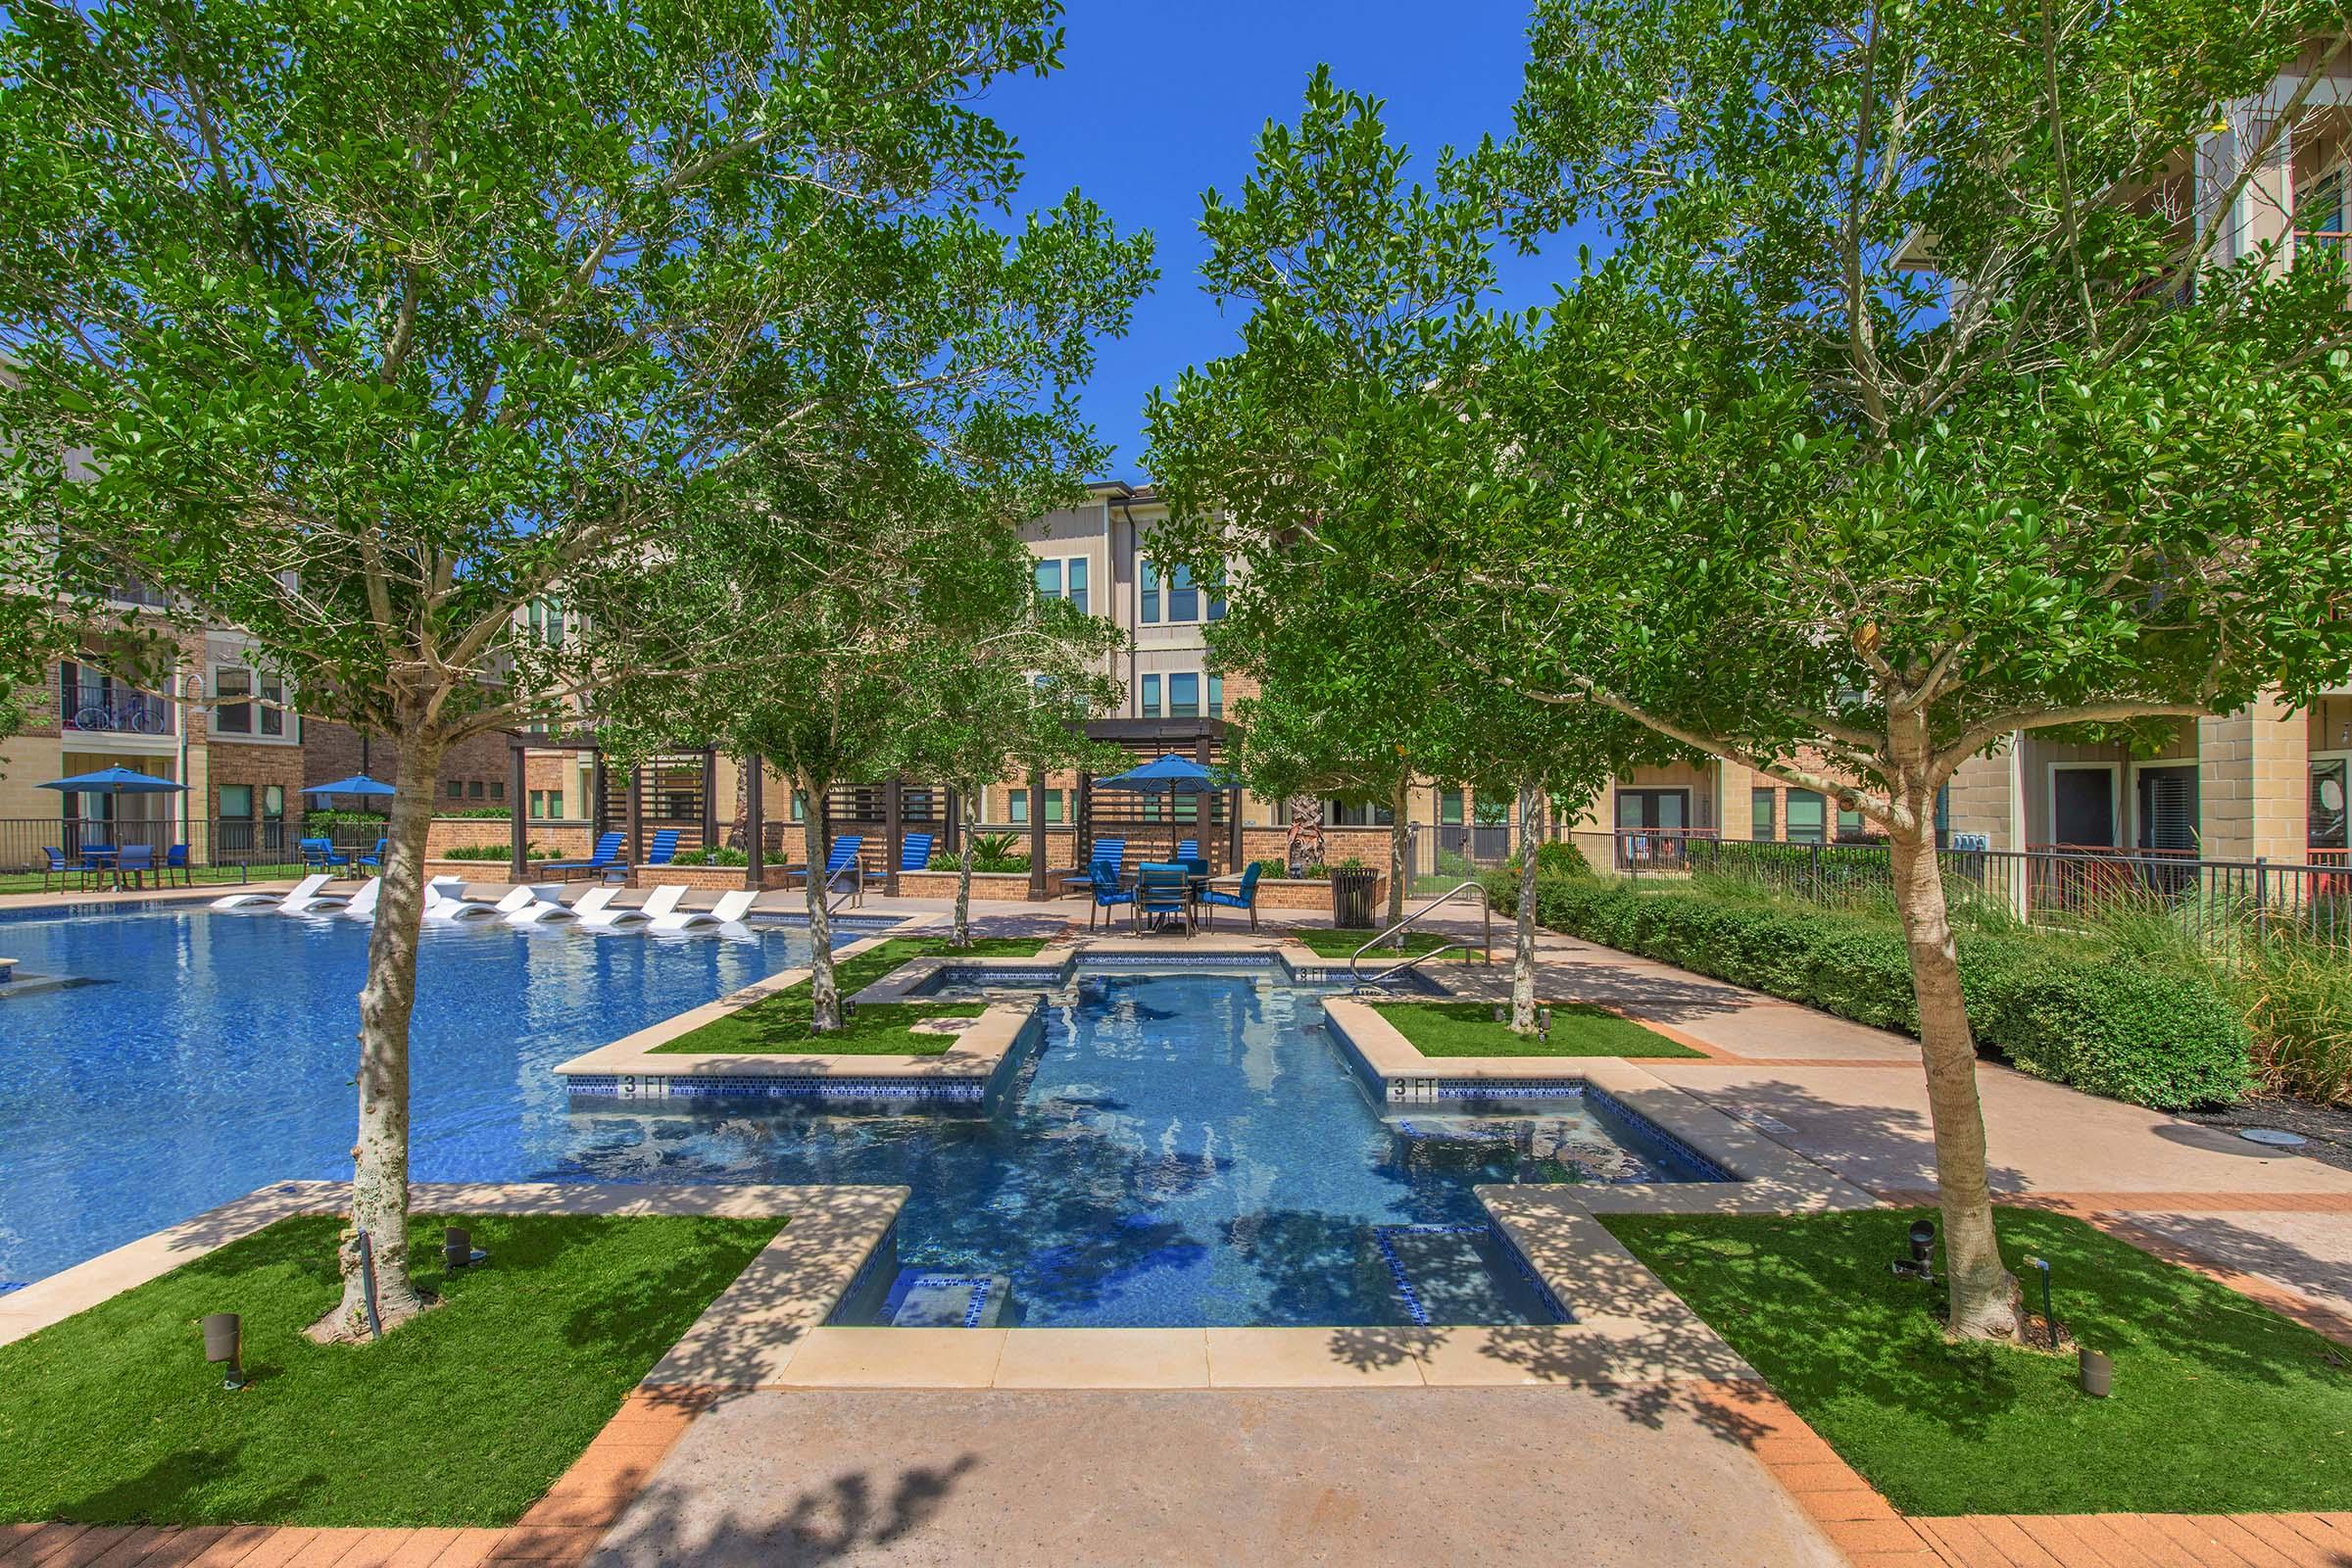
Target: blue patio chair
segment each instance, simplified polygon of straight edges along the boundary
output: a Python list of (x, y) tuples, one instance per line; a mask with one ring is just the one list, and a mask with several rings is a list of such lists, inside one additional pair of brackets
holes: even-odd
[(156, 871), (154, 846), (150, 844), (123, 846), (115, 864), (117, 886), (121, 887), (125, 879), (135, 879), (136, 885), (144, 889), (146, 876)]
[(77, 876), (82, 887), (87, 887), (91, 870), (88, 864), (70, 863), (62, 849), (57, 847), (43, 847), (42, 853), (45, 858), (42, 892), (51, 891), (49, 878), (56, 877), (58, 891), (63, 891), (67, 876)]
[(596, 875), (601, 881), (608, 871), (617, 868), (625, 874), (629, 868), (620, 857), (626, 834), (615, 831), (599, 835), (589, 858), (585, 860), (551, 862), (541, 868), (543, 874), (555, 874), (567, 881), (573, 872)]
[(321, 871), (351, 864), (350, 858), (337, 851), (328, 837), (303, 838), (299, 841), (299, 854), (306, 870)]
[(1189, 869), (1184, 865), (1167, 862), (1147, 862), (1140, 866), (1135, 899), (1135, 914), (1139, 929), (1148, 917), (1156, 927), (1172, 915), (1183, 919), (1189, 934), (1194, 928), (1192, 900), (1189, 883)]
[[(861, 835), (843, 835), (832, 840), (822, 877), (823, 884), (829, 888), (845, 871), (851, 872), (854, 878), (858, 875), (858, 854), (862, 841)], [(793, 877), (797, 875), (805, 882), (809, 874), (809, 866), (804, 863), (785, 867), (786, 886), (791, 886)]]
[(1065, 888), (1075, 885), (1091, 885), (1099, 868), (1107, 866), (1114, 880), (1118, 878), (1123, 867), (1125, 840), (1121, 838), (1102, 838), (1093, 841), (1088, 866), (1085, 870), (1066, 873), (1060, 878)]
[[(929, 833), (909, 833), (903, 836), (899, 869), (901, 873), (922, 871), (929, 867), (935, 837)], [(877, 870), (862, 872), (863, 880), (868, 886), (888, 882), (888, 873)]]
[(674, 858), (680, 834), (679, 829), (661, 829), (656, 832), (647, 853), (645, 863), (649, 865), (662, 865), (670, 863)]
[(160, 879), (164, 885), (170, 885), (175, 876), (181, 886), (192, 886), (192, 867), (189, 846), (182, 843), (170, 846)]
[(388, 839), (379, 837), (371, 851), (357, 858), (358, 865), (373, 867), (378, 875), (381, 872), (388, 848)]
[(1136, 890), (1123, 885), (1117, 866), (1100, 861), (1092, 863), (1089, 874), (1091, 888), (1090, 930), (1094, 930), (1099, 912), (1124, 905), (1133, 906), (1137, 899)]
[(1213, 929), (1213, 908), (1219, 906), (1249, 911), (1250, 930), (1255, 931), (1257, 927), (1257, 915), (1254, 901), (1256, 886), (1263, 866), (1253, 860), (1242, 873), (1238, 890), (1229, 892), (1213, 887), (1206, 888), (1200, 896), (1200, 903), (1210, 909), (1209, 923)]

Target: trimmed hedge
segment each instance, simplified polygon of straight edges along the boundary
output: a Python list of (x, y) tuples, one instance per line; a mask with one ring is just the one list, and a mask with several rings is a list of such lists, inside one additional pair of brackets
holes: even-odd
[[(1976, 1036), (2027, 1072), (2101, 1095), (2168, 1110), (2235, 1101), (2254, 1087), (2246, 1022), (2202, 969), (2167, 966), (2051, 937), (1962, 933), (1959, 951), (1961, 979)], [(1917, 1035), (1918, 1021), (1906, 949), (1898, 928), (1882, 918), (1763, 903), (1733, 903), (1683, 892), (1639, 892), (1624, 883), (1547, 876), (1539, 883), (1537, 917), (1546, 927), (1811, 1006), (1860, 1023)], [(1489, 896), (1497, 911), (1515, 912), (1515, 880), (1490, 876)]]

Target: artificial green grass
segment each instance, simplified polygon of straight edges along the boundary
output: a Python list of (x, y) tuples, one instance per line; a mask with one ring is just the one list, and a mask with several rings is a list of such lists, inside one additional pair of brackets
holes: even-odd
[(1591, 1004), (1551, 1004), (1552, 1024), (1548, 1041), (1516, 1035), (1506, 1023), (1494, 1022), (1492, 1002), (1420, 1003), (1372, 1003), (1373, 1008), (1427, 1056), (1702, 1057), (1703, 1054), (1672, 1041), (1642, 1026)]
[[(438, 1257), (444, 1216), (413, 1216), (409, 1233), (419, 1285), (446, 1299), (374, 1345), (316, 1346), (302, 1332), (336, 1303), (338, 1216), (283, 1220), (0, 1350), (0, 1521), (344, 1526), (503, 1526), (514, 1522), (580, 1454), (631, 1390), (777, 1231), (780, 1221), (694, 1217), (476, 1216), (465, 1221), (491, 1265), (444, 1279)], [(200, 1317), (227, 1309), (242, 1313), (246, 1389), (224, 1392), (221, 1369), (204, 1361)]]
[[(1319, 956), (1347, 959), (1379, 932), (1371, 929), (1301, 927), (1291, 933)], [(1367, 964), (1377, 956), (1396, 956), (1427, 953), (1461, 939), (1423, 931), (1405, 932), (1394, 945), (1373, 950), (1365, 955)], [(1483, 954), (1477, 949), (1466, 949), (1437, 961), (1483, 961)]]
[[(913, 1033), (908, 1026), (925, 1017), (979, 1017), (986, 1004), (945, 1003), (862, 1004), (841, 1028), (819, 1034), (810, 1027), (810, 1004), (807, 981), (724, 1015), (658, 1048), (652, 1054), (940, 1054), (954, 1043), (955, 1036)], [(914, 958), (938, 956), (967, 957), (1033, 956), (1045, 944), (1045, 938), (977, 938), (969, 948), (952, 949), (944, 938), (892, 938), (868, 952), (836, 963), (836, 977), (841, 996), (849, 998)]]
[(2001, 1513), (2328, 1511), (2352, 1508), (2352, 1352), (2220, 1285), (2068, 1217), (2007, 1207), (1997, 1211), (2004, 1256), (2039, 1304), (2030, 1254), (2051, 1262), (2055, 1314), (2085, 1345), (2114, 1358), (2113, 1397), (2090, 1399), (2076, 1388), (2076, 1359), (1989, 1344), (1948, 1344), (1936, 1314), (1943, 1294), (1890, 1274), (1918, 1209), (1760, 1218), (1603, 1214), (1600, 1221), (1767, 1378), (1780, 1395), (1902, 1512), (1924, 1515)]
[[(283, 865), (256, 864), (240, 868), (236, 866), (196, 866), (188, 876), (188, 885), (240, 885), (247, 882), (264, 883), (299, 876), (306, 868), (297, 860)], [(0, 895), (41, 893), (68, 894), (114, 891), (110, 876), (85, 889), (79, 873), (69, 873), (66, 885), (61, 889), (54, 874), (44, 877), (39, 871), (0, 874)], [(144, 878), (144, 890), (165, 890), (181, 886), (179, 871), (173, 870), (170, 881), (163, 880), (161, 867)], [(141, 891), (138, 884), (126, 891)]]

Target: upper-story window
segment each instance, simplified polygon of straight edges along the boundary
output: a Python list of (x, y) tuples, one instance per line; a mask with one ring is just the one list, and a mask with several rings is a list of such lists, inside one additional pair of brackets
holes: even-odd
[(532, 640), (550, 648), (562, 648), (564, 630), (563, 606), (560, 601), (549, 599), (533, 599), (526, 608), (526, 618)]
[(1139, 624), (1174, 624), (1222, 620), (1226, 612), (1226, 602), (1217, 592), (1200, 588), (1194, 581), (1188, 566), (1176, 565), (1163, 572), (1152, 562), (1140, 562), (1138, 585), (1139, 596), (1138, 616)]
[(1207, 717), (1223, 717), (1224, 699), (1221, 675), (1182, 671), (1163, 674), (1148, 673), (1139, 677), (1139, 715), (1146, 718), (1195, 718), (1202, 715), (1202, 693), (1205, 684)]
[(2334, 170), (2311, 182), (2296, 194), (2294, 221), (2298, 245), (2341, 252), (2346, 247), (2346, 171), (2341, 165)]
[(1039, 559), (1035, 564), (1035, 583), (1040, 596), (1065, 600), (1081, 613), (1088, 612), (1089, 561), (1084, 557)]
[(214, 665), (215, 706), (212, 726), (215, 734), (283, 739), (288, 733), (285, 689), (282, 677), (272, 672), (256, 670), (240, 665), (220, 664)]

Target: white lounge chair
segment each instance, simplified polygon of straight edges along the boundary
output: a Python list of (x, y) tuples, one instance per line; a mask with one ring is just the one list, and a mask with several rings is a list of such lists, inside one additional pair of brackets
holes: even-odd
[(497, 908), (507, 923), (520, 925), (540, 923), (554, 924), (573, 921), (579, 918), (571, 908), (559, 902), (543, 898), (535, 887), (523, 886), (515, 889), (499, 902)]
[(365, 887), (338, 912), (350, 917), (364, 919), (372, 919), (382, 886), (382, 877), (368, 879)]
[(596, 888), (584, 895), (571, 908), (583, 926), (598, 929), (611, 929), (647, 923), (651, 918), (643, 908), (612, 906), (611, 901), (620, 889), (610, 885)]
[(211, 907), (218, 909), (247, 908), (270, 906), (284, 913), (297, 913), (333, 908), (348, 903), (348, 895), (320, 892), (330, 878), (326, 873), (313, 873), (302, 878), (293, 889), (283, 895), (269, 893), (242, 893), (230, 895), (212, 901)]
[(754, 890), (736, 890), (722, 895), (713, 910), (693, 910), (675, 909), (656, 915), (651, 928), (656, 931), (686, 930), (739, 922), (758, 895)]
[(463, 881), (455, 877), (437, 877), (427, 880), (422, 917), (427, 920), (445, 922), (491, 917), (499, 911), (490, 904), (467, 900), (463, 897)]

